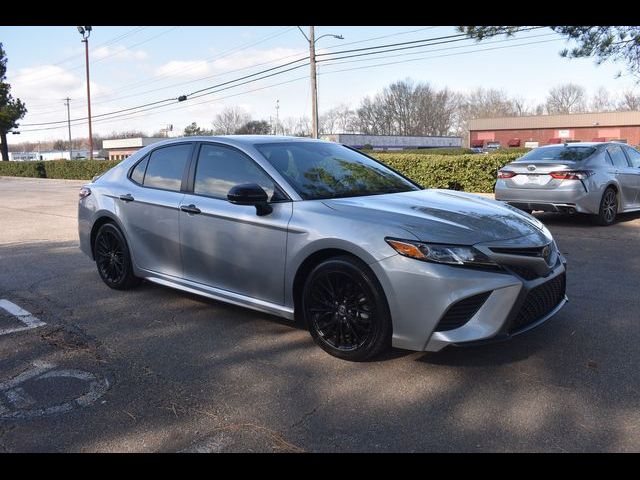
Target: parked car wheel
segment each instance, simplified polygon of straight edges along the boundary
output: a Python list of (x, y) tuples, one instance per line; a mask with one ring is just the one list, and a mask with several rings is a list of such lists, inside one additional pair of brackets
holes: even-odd
[(100, 227), (95, 237), (94, 250), (94, 254), (98, 272), (105, 284), (111, 288), (119, 290), (129, 289), (139, 285), (141, 279), (133, 275), (130, 253), (125, 238), (117, 226), (111, 223), (106, 223)]
[(334, 356), (351, 361), (364, 361), (372, 358), (390, 346), (391, 334), (391, 320), (385, 296), (375, 276), (365, 264), (347, 255), (326, 260), (314, 268), (308, 276), (303, 291), (302, 306), (306, 322), (314, 341), (324, 350)]
[(595, 222), (599, 225), (608, 226), (614, 223), (617, 214), (618, 204), (618, 197), (616, 191), (610, 187), (605, 190), (600, 203), (599, 213), (595, 217)]

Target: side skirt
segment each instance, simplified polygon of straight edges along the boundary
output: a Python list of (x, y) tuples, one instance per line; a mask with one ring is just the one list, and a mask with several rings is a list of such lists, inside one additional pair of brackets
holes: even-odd
[(294, 320), (294, 312), (293, 308), (257, 299), (243, 295), (209, 286), (187, 280), (174, 277), (155, 272), (144, 270), (139, 270), (142, 274), (140, 276), (151, 282), (220, 301), (282, 317), (290, 320)]

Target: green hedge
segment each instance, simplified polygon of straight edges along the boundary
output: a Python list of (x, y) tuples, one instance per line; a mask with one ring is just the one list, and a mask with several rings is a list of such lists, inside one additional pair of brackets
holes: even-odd
[(372, 156), (410, 178), (425, 188), (440, 188), (487, 193), (493, 192), (496, 178), (497, 170), (520, 156), (520, 153), (471, 154), (457, 156), (445, 155), (438, 155), (383, 153), (375, 152)]
[(98, 174), (103, 173), (119, 163), (119, 161), (97, 160), (77, 160), (71, 161), (65, 160), (43, 161), (46, 178), (59, 179), (82, 179), (89, 180)]
[[(368, 152), (368, 153), (426, 188), (445, 188), (475, 192), (492, 193), (498, 169), (522, 155), (518, 149), (513, 150), (505, 150), (489, 154), (465, 154), (461, 155), (396, 152)], [(20, 162), (0, 162), (0, 175), (63, 179), (80, 179), (89, 180), (94, 176), (103, 172), (119, 163), (118, 161), (84, 160), (58, 160), (54, 161)]]
[(0, 176), (32, 177), (41, 178), (45, 177), (43, 162), (23, 161), (18, 162), (12, 161), (7, 162), (5, 161), (0, 161)]
[(0, 161), (0, 176), (11, 176), (62, 179), (76, 179), (89, 180), (98, 174), (100, 174), (111, 168), (119, 163), (119, 161), (95, 160), (55, 160), (53, 161), (42, 161), (6, 162)]

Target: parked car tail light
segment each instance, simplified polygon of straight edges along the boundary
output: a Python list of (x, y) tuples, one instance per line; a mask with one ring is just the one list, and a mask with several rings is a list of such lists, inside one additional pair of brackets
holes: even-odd
[(581, 180), (585, 179), (594, 174), (594, 171), (561, 171), (559, 172), (551, 172), (550, 176), (555, 179), (566, 180)]
[(515, 172), (506, 170), (501, 170), (499, 171), (498, 172), (498, 178), (501, 179), (506, 179), (511, 178), (517, 175)]
[(90, 189), (86, 187), (82, 187), (79, 192), (79, 198), (82, 199), (90, 195), (91, 194), (91, 190)]

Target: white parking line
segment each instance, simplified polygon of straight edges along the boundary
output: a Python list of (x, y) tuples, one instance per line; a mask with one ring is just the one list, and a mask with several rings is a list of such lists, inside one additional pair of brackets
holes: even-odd
[(24, 324), (24, 327), (19, 327), (0, 330), (0, 335), (4, 335), (8, 334), (33, 329), (47, 324), (17, 305), (5, 299), (0, 299), (0, 308), (12, 315), (19, 321)]

